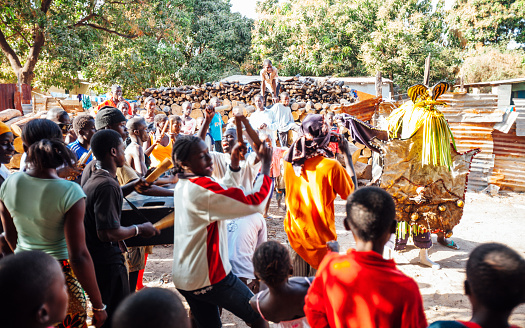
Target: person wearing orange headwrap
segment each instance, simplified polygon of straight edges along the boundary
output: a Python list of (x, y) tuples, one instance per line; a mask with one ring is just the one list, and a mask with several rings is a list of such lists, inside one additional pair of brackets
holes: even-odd
[(0, 121), (0, 185), (3, 183), (9, 174), (8, 170), (4, 164), (8, 164), (13, 156), (15, 152), (14, 146), (13, 144), (14, 140), (14, 136), (9, 127), (4, 123)]

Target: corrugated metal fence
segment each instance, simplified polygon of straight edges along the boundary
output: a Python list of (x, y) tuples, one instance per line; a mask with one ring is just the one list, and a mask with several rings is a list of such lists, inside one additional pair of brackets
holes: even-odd
[[(14, 100), (15, 93), (17, 90), (17, 84), (0, 84), (0, 111), (7, 109), (15, 109)], [(29, 104), (31, 101), (31, 89), (30, 85), (22, 84), (22, 104)]]
[[(481, 190), (487, 187), (490, 182), (504, 189), (519, 191), (525, 191), (525, 136), (516, 136), (516, 122), (507, 134), (494, 129), (494, 125), (502, 121), (504, 114), (503, 110), (498, 108), (497, 103), (498, 99), (497, 95), (487, 94), (472, 94), (450, 93), (442, 96), (440, 100), (446, 101), (449, 105), (442, 110), (449, 123), (454, 135), (458, 151), (464, 152), (474, 148), (480, 148), (481, 152), (473, 158), (468, 188), (472, 190)], [(525, 100), (514, 99), (520, 120), (525, 117)]]

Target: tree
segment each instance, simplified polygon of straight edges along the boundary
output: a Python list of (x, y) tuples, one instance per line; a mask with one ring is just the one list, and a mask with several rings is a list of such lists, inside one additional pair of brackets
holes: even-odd
[(501, 80), (516, 78), (525, 76), (525, 49), (520, 49), (510, 50), (495, 46), (489, 46), (478, 49), (472, 49), (467, 52), (465, 59), (460, 68), (459, 76), (463, 76), (466, 82), (471, 83)]
[[(0, 78), (7, 80), (16, 79), (16, 74), (22, 72), (24, 84), (34, 81), (33, 85), (44, 89), (50, 86), (59, 86), (69, 89), (78, 84), (80, 76), (92, 82), (95, 89), (104, 90), (113, 83), (120, 83), (128, 97), (148, 87), (184, 83), (200, 82), (221, 77), (228, 72), (239, 71), (239, 67), (250, 48), (252, 21), (237, 14), (232, 14), (228, 0), (209, 1), (199, 0), (167, 0), (115, 1), (47, 0), (46, 5), (35, 2), (11, 0), (0, 0), (5, 4), (0, 11), (0, 33), (8, 35), (2, 47), (4, 56), (0, 56), (2, 67), (10, 66), (14, 74), (1, 74)], [(35, 25), (45, 42), (37, 45), (33, 40)], [(38, 49), (38, 55), (31, 55)]]
[[(403, 89), (414, 83), (422, 82), (425, 58), (432, 53), (432, 78), (451, 80), (459, 63), (454, 48), (447, 39), (448, 31), (443, 22), (444, 13), (440, 4), (433, 8), (431, 0), (324, 0), (320, 1), (289, 0), (282, 2), (268, 0), (259, 2), (260, 19), (255, 23), (252, 41), (253, 61), (259, 65), (264, 58), (272, 59), (284, 75), (348, 76), (375, 75), (378, 70), (391, 79)], [(255, 72), (255, 65), (251, 65), (251, 69)]]
[(456, 30), (459, 37), (464, 38), (467, 43), (466, 45), (471, 48), (479, 44), (485, 45), (492, 44), (503, 44), (505, 47), (509, 41), (513, 40), (519, 43), (525, 43), (525, 0), (456, 0), (454, 7), (449, 11), (448, 22), (452, 28)]

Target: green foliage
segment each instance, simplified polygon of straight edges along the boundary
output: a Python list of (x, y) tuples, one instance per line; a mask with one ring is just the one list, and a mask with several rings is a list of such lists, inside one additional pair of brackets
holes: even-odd
[[(90, 1), (72, 0), (43, 0), (51, 3), (45, 16), (31, 1), (1, 0), (2, 4), (0, 11), (0, 31), (11, 36), (7, 41), (22, 62), (30, 56), (32, 37), (31, 27), (37, 22), (41, 22), (46, 41), (35, 67), (32, 85), (45, 89), (51, 85), (70, 89), (79, 83), (81, 77), (91, 81), (96, 89), (103, 92), (113, 83), (122, 84), (126, 96), (135, 95), (144, 88), (163, 85), (196, 83), (220, 78), (232, 71), (238, 71), (250, 48), (252, 20), (230, 12), (229, 0), (206, 1), (198, 0)], [(0, 55), (1, 80), (16, 80), (14, 69), (8, 74), (11, 65), (5, 53)]]
[[(453, 51), (447, 47), (447, 30), (443, 22), (444, 13), (440, 4), (434, 9), (430, 0), (335, 0), (309, 1), (299, 0), (289, 0), (282, 2), (267, 0), (259, 3), (260, 20), (255, 23), (252, 42), (252, 62), (256, 63), (268, 58), (273, 60), (283, 75), (352, 76), (375, 75), (378, 70), (404, 89), (412, 84), (422, 82), (425, 58), (430, 53), (432, 57), (432, 80), (451, 80), (458, 62)], [(246, 69), (255, 74), (255, 65), (247, 65)]]
[(479, 44), (502, 44), (506, 46), (509, 41), (513, 40), (519, 43), (525, 43), (525, 0), (456, 0), (455, 4), (450, 13), (448, 19), (450, 25), (457, 31), (459, 36), (465, 39), (466, 45), (471, 48)]
[(513, 50), (501, 49), (498, 47), (491, 46), (483, 47), (478, 50), (469, 50), (460, 70), (459, 75), (465, 77), (465, 81), (469, 83), (474, 83), (478, 82), (502, 80), (516, 78), (525, 76), (525, 49), (517, 49)]

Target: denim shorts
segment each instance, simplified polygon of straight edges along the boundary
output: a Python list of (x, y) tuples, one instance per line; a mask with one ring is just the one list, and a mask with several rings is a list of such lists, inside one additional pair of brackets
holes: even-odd
[(184, 296), (190, 307), (192, 313), (199, 328), (218, 328), (222, 327), (219, 311), (219, 306), (226, 309), (249, 324), (250, 324), (261, 318), (259, 314), (253, 310), (249, 302), (254, 295), (246, 285), (236, 276), (230, 272), (224, 279), (217, 283), (197, 290), (189, 291), (178, 289), (179, 292)]

